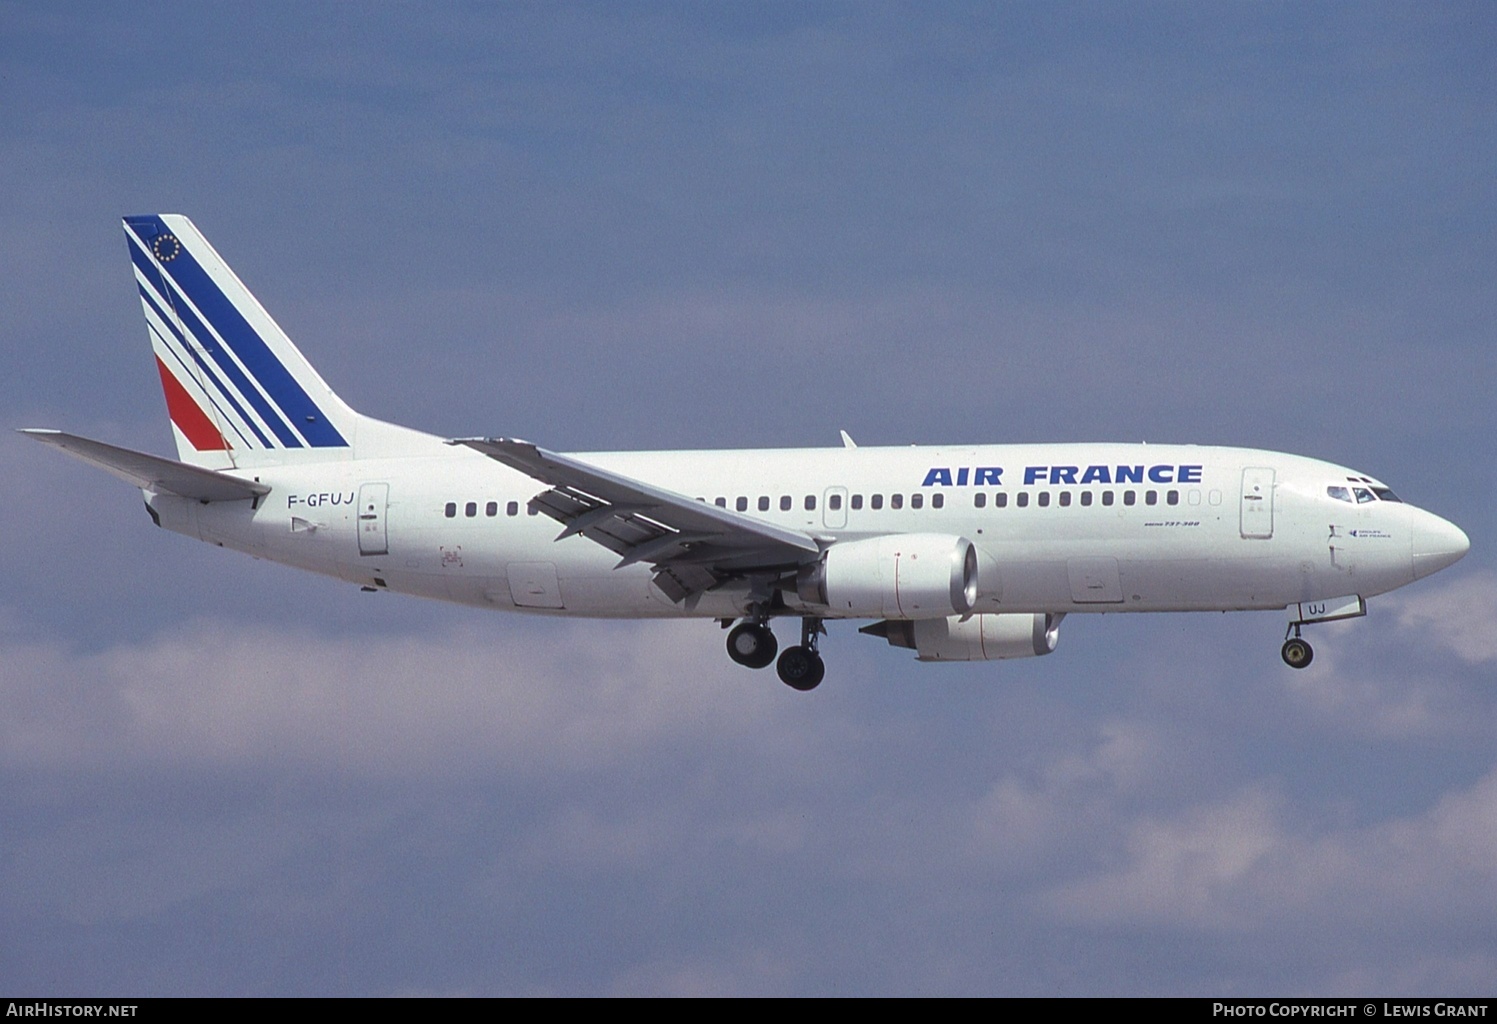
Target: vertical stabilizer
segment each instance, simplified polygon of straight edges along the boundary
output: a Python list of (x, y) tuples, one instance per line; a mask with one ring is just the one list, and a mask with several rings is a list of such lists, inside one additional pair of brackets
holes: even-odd
[(338, 397), (186, 216), (165, 214), (125, 217), (125, 231), (180, 459), (189, 464), (217, 469), (313, 459), (350, 458), (359, 416)]

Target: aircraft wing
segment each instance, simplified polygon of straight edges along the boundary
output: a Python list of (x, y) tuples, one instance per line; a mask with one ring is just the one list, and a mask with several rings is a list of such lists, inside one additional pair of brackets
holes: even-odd
[(206, 469), (54, 430), (22, 429), (21, 433), (58, 448), (125, 481), (142, 488), (210, 502), (217, 501), (250, 499), (268, 494), (271, 489), (266, 485)]
[(549, 485), (553, 488), (533, 498), (529, 505), (565, 526), (557, 540), (580, 534), (623, 556), (617, 567), (645, 561), (656, 569), (655, 583), (674, 600), (680, 602), (729, 578), (757, 572), (790, 570), (822, 549), (811, 536), (689, 497), (520, 440), (499, 438), (469, 438), (448, 442), (467, 446)]

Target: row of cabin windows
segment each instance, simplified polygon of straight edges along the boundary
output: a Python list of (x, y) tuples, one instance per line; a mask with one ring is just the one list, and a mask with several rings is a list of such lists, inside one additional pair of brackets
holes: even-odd
[[(479, 513), (479, 506), (478, 502), (468, 501), (462, 507), (463, 515), (468, 518), (476, 518)], [(499, 502), (489, 501), (483, 505), (483, 515), (491, 518), (499, 515)], [(444, 513), (447, 518), (456, 518), (459, 513), (459, 505), (455, 502), (446, 502), (444, 509)], [(512, 517), (517, 516), (519, 512), (519, 502), (511, 501), (505, 505), (505, 515)], [(529, 510), (528, 514), (533, 515), (538, 514), (533, 510)]]
[[(905, 505), (905, 495), (897, 493), (888, 496), (888, 508), (901, 511)], [(1009, 492), (999, 491), (992, 496), (993, 508), (1005, 508), (1009, 503)], [(885, 504), (885, 495), (878, 493), (868, 496), (868, 508), (881, 511)], [(841, 511), (844, 495), (834, 493), (828, 496), (827, 503), (829, 511)], [(908, 496), (909, 508), (918, 510), (924, 507), (925, 494), (915, 493)], [(462, 506), (463, 516), (474, 519), (479, 513), (479, 503), (470, 501)], [(1181, 492), (1174, 489), (1164, 492), (1165, 505), (1179, 505)], [(491, 518), (499, 515), (499, 502), (489, 501), (483, 507), (483, 515)], [(987, 492), (978, 492), (973, 495), (973, 507), (981, 509), (988, 506)], [(1154, 489), (1143, 492), (1144, 504), (1152, 506), (1159, 503), (1159, 492)], [(864, 494), (852, 494), (848, 503), (852, 511), (864, 508)], [(1131, 506), (1137, 504), (1137, 491), (1127, 490), (1122, 492), (1122, 505)], [(1073, 492), (1061, 491), (1056, 499), (1059, 506), (1067, 507), (1073, 504)], [(1014, 503), (1019, 508), (1029, 507), (1030, 492), (1016, 492)], [(1114, 491), (1100, 491), (1100, 505), (1114, 506), (1116, 498)], [(1040, 507), (1050, 507), (1051, 492), (1039, 491), (1034, 502)], [(943, 509), (945, 494), (937, 492), (930, 495), (930, 504), (933, 509)], [(458, 502), (446, 502), (444, 510), (446, 518), (457, 518), (459, 510)], [(738, 496), (733, 505), (739, 513), (749, 511), (749, 497)], [(1080, 491), (1078, 503), (1082, 506), (1094, 505), (1093, 491)], [(767, 512), (771, 507), (771, 498), (762, 494), (756, 501), (758, 511)], [(782, 495), (779, 499), (780, 511), (791, 511), (794, 502), (790, 495)], [(505, 505), (505, 515), (512, 517), (519, 515), (519, 502), (511, 501)], [(815, 511), (817, 503), (816, 495), (805, 495), (803, 504), (806, 511)], [(727, 508), (727, 498), (718, 496), (713, 503), (720, 507)], [(528, 514), (535, 515), (536, 510), (528, 509)]]
[[(1151, 506), (1159, 504), (1160, 492), (1151, 489), (1143, 492), (1144, 504)], [(1123, 506), (1134, 506), (1137, 502), (1138, 493), (1132, 489), (1121, 492)], [(1181, 492), (1172, 489), (1164, 493), (1164, 502), (1168, 505), (1179, 505)], [(1031, 501), (1029, 492), (1020, 491), (1015, 495), (1014, 504), (1021, 508), (1027, 507)], [(1114, 506), (1116, 499), (1115, 493), (1109, 490), (1100, 492), (1100, 504), (1104, 506)], [(1051, 494), (1047, 491), (1039, 491), (1034, 499), (1039, 507), (1048, 507), (1051, 503)], [(1008, 492), (997, 492), (993, 497), (993, 507), (1002, 508), (1008, 506)], [(1069, 491), (1060, 491), (1057, 500), (1059, 506), (1066, 507), (1073, 504), (1073, 493)], [(1091, 506), (1094, 502), (1094, 492), (1081, 490), (1078, 503), (1082, 506)], [(974, 508), (986, 508), (988, 498), (986, 492), (977, 492), (973, 498)]]
[[(1113, 506), (1118, 499), (1118, 492), (1101, 491), (1099, 500), (1094, 491), (1080, 491), (1078, 499), (1072, 491), (1060, 491), (1054, 499), (1060, 507), (1069, 507), (1076, 501), (1082, 506), (1091, 506), (1098, 500), (1102, 506)], [(906, 495), (896, 493), (888, 496), (888, 507), (894, 511), (905, 508)], [(1152, 506), (1160, 503), (1161, 493), (1153, 489), (1142, 492), (1143, 504)], [(1120, 492), (1122, 505), (1132, 506), (1138, 503), (1139, 491), (1127, 490)], [(1009, 492), (999, 491), (992, 496), (993, 508), (1006, 508), (1009, 503)], [(1180, 490), (1163, 491), (1163, 504), (1174, 506), (1181, 503)], [(1040, 507), (1049, 507), (1053, 501), (1051, 492), (1039, 491), (1032, 500)], [(834, 493), (827, 497), (828, 510), (836, 512), (842, 509), (843, 495)], [(885, 508), (885, 497), (882, 493), (868, 496), (868, 508), (878, 510)], [(1022, 509), (1031, 503), (1031, 492), (1021, 491), (1014, 495), (1014, 504)], [(915, 493), (908, 496), (909, 509), (922, 509), (927, 495)], [(989, 499), (986, 491), (973, 494), (973, 507), (987, 508)], [(937, 492), (929, 495), (931, 508), (936, 509), (944, 508), (945, 494)], [(864, 494), (854, 494), (847, 500), (852, 511), (864, 508)], [(734, 508), (741, 513), (749, 510), (750, 498), (740, 495), (734, 501)], [(759, 512), (768, 512), (771, 507), (771, 497), (760, 495), (756, 503)], [(805, 511), (815, 511), (817, 502), (816, 495), (805, 495), (803, 505)], [(779, 510), (792, 511), (793, 498), (783, 494), (779, 499)], [(719, 496), (713, 502), (719, 507), (728, 508), (728, 499)]]
[[(827, 506), (830, 511), (840, 511), (843, 505), (844, 496), (838, 492), (827, 496)], [(864, 494), (852, 494), (848, 500), (849, 507), (853, 510), (861, 510), (864, 506)], [(903, 494), (891, 494), (888, 500), (890, 509), (903, 509), (905, 499)], [(759, 512), (768, 512), (771, 507), (771, 496), (762, 495), (757, 498), (756, 506)], [(875, 510), (884, 508), (884, 494), (873, 494), (868, 499), (869, 507)], [(909, 495), (909, 508), (919, 509), (924, 506), (924, 494), (917, 493)], [(750, 499), (745, 496), (738, 496), (734, 501), (734, 508), (740, 512), (748, 512)], [(778, 502), (780, 511), (791, 511), (794, 503), (791, 495), (781, 495)], [(817, 504), (816, 495), (805, 495), (802, 505), (806, 511), (815, 511)], [(936, 493), (930, 496), (932, 508), (939, 509), (944, 507), (944, 494)], [(727, 508), (727, 497), (716, 497), (713, 503), (719, 507)]]

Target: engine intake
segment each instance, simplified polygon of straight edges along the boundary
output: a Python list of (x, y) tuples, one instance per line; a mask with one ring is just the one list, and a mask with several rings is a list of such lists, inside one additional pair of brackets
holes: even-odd
[(978, 559), (975, 546), (963, 537), (935, 534), (909, 534), (839, 542), (828, 549), (819, 562), (801, 569), (797, 576), (796, 592), (802, 600), (827, 606), (831, 615), (849, 617), (872, 617), (907, 620), (967, 615), (977, 602)]
[(919, 661), (970, 661), (1006, 659), (1039, 656), (1051, 653), (1058, 644), (1058, 627), (1065, 614), (1025, 613), (1008, 613), (950, 617), (915, 621), (883, 621), (861, 628), (860, 632), (886, 638), (890, 645), (916, 650)]

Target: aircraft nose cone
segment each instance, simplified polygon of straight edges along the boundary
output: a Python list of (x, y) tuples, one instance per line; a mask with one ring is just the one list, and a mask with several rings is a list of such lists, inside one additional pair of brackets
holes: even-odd
[(1425, 577), (1453, 564), (1466, 554), (1470, 546), (1469, 538), (1459, 527), (1434, 515), (1421, 516), (1412, 531), (1412, 550), (1413, 574), (1415, 578)]

